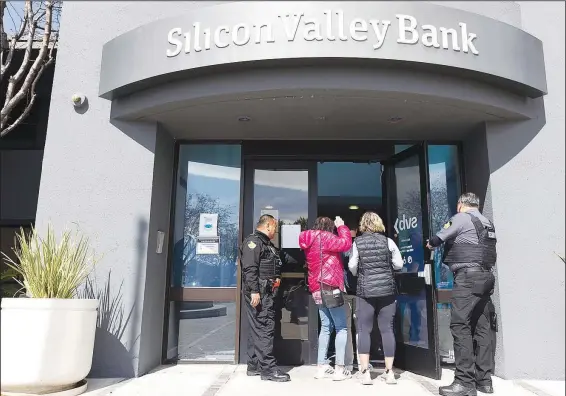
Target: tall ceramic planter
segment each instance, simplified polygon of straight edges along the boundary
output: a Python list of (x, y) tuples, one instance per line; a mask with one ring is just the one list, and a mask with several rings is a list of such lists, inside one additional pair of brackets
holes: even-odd
[(97, 319), (98, 299), (51, 299), (29, 298), (3, 298), (1, 305), (1, 349), (1, 394), (47, 394), (55, 392), (66, 395), (76, 395), (86, 391), (86, 384), (79, 384), (87, 376), (91, 368)]

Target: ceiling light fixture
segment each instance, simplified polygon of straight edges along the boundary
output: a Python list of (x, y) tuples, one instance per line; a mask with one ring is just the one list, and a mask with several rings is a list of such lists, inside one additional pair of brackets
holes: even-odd
[(247, 116), (240, 116), (239, 118), (238, 116), (238, 121), (244, 122), (251, 121), (251, 117)]
[(274, 209), (273, 208), (273, 206), (269, 205), (264, 208), (268, 210)]
[(350, 205), (349, 208), (351, 210), (357, 210), (360, 208), (356, 205)]

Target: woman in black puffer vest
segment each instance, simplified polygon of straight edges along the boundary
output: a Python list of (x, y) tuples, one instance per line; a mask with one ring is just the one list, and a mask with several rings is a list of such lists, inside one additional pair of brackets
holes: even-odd
[(397, 383), (392, 370), (395, 353), (395, 338), (393, 330), (394, 318), (396, 311), (396, 289), (394, 271), (402, 269), (403, 261), (396, 243), (384, 235), (385, 229), (382, 219), (375, 212), (367, 212), (361, 217), (359, 231), (363, 234), (355, 238), (348, 266), (353, 275), (357, 274), (356, 305), (356, 324), (358, 339), (358, 349), (362, 384), (372, 384), (369, 370), (370, 334), (373, 328), (373, 322), (376, 312), (378, 316), (378, 324), (382, 339), (386, 370), (382, 376), (387, 383), (392, 384)]

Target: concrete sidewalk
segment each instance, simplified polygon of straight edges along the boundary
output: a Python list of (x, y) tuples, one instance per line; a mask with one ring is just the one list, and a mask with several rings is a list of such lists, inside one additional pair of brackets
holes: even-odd
[[(453, 376), (452, 370), (443, 369), (442, 381), (435, 381), (406, 372), (399, 372), (399, 380), (397, 385), (387, 385), (376, 379), (374, 386), (363, 386), (354, 379), (341, 382), (314, 379), (315, 367), (307, 366), (292, 368), (289, 372), (293, 381), (286, 383), (274, 383), (261, 380), (257, 377), (246, 377), (246, 366), (222, 365), (177, 365), (161, 367), (142, 377), (123, 381), (119, 380), (90, 379), (86, 396), (198, 396), (273, 396), (287, 396), (303, 394), (310, 395), (342, 395), (354, 392), (356, 396), (374, 395), (423, 396), (438, 395), (438, 386), (451, 383)], [(565, 396), (565, 381), (508, 381), (494, 377), (495, 396)], [(373, 377), (378, 375), (381, 371), (376, 369)]]

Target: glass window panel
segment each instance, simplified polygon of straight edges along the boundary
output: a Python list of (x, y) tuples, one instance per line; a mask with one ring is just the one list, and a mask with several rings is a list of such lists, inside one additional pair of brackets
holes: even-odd
[(402, 145), (395, 145), (394, 150), (395, 154), (397, 154), (410, 148), (414, 146), (413, 144), (406, 144)]
[[(456, 145), (428, 145), (428, 152), (429, 166), (431, 217), (431, 230), (433, 235), (439, 231), (452, 215), (456, 213), (457, 200), (461, 192), (461, 185), (458, 149)], [(441, 248), (434, 251), (435, 279), (439, 301), (437, 306), (439, 341), (439, 349), (442, 361), (452, 362), (454, 357), (453, 352), (453, 339), (450, 332), (450, 307), (449, 298), (453, 283), (453, 275), (446, 265), (442, 263), (443, 252)]]
[(171, 311), (169, 329), (168, 354), (167, 358), (188, 361), (205, 361), (234, 362), (236, 337), (235, 327), (236, 319), (236, 302), (221, 302), (206, 301), (202, 302), (170, 302)]
[[(171, 283), (173, 287), (237, 287), (237, 269), (239, 222), (241, 149), (239, 145), (185, 145), (180, 147), (179, 162), (177, 181), (174, 238), (173, 266)], [(197, 240), (199, 236), (200, 215), (204, 214), (218, 214), (217, 231), (219, 238), (219, 254), (197, 254)]]
[(417, 272), (424, 271), (424, 256), (422, 226), (422, 215), (419, 158), (416, 155), (399, 162), (395, 167), (395, 183), (397, 208), (396, 217), (397, 221), (395, 225), (395, 240), (399, 248), (404, 260), (403, 272)]
[[(422, 229), (422, 209), (419, 159), (417, 154), (399, 162), (395, 166), (395, 190), (396, 194), (395, 239), (404, 261), (403, 272), (416, 273), (424, 271), (424, 245)], [(424, 287), (419, 294), (399, 294), (397, 310), (398, 316), (399, 335), (405, 344), (424, 348), (428, 348), (428, 329), (426, 295)]]
[[(428, 147), (431, 212), (431, 230), (432, 234), (437, 233), (456, 211), (457, 200), (461, 192), (460, 170), (458, 163), (458, 153), (457, 146), (449, 145), (431, 145)], [(442, 249), (435, 249), (435, 256), (436, 281), (438, 289), (451, 289), (453, 280), (452, 275), (447, 266), (441, 262), (442, 256)]]
[[(270, 214), (278, 220), (279, 226), (272, 242), (277, 248), (282, 247), (286, 252), (299, 260), (296, 266), (285, 266), (284, 272), (299, 272), (299, 277), (295, 278), (283, 274), (279, 294), (281, 309), (277, 311), (275, 336), (276, 340), (308, 340), (308, 310), (310, 295), (306, 292), (303, 274), (304, 257), (298, 248), (286, 249), (281, 243), (281, 225), (300, 225), (301, 230), (306, 230), (308, 222), (308, 170), (272, 170), (256, 169), (254, 173), (254, 219), (257, 220), (262, 214)], [(290, 345), (276, 341), (276, 349)]]

